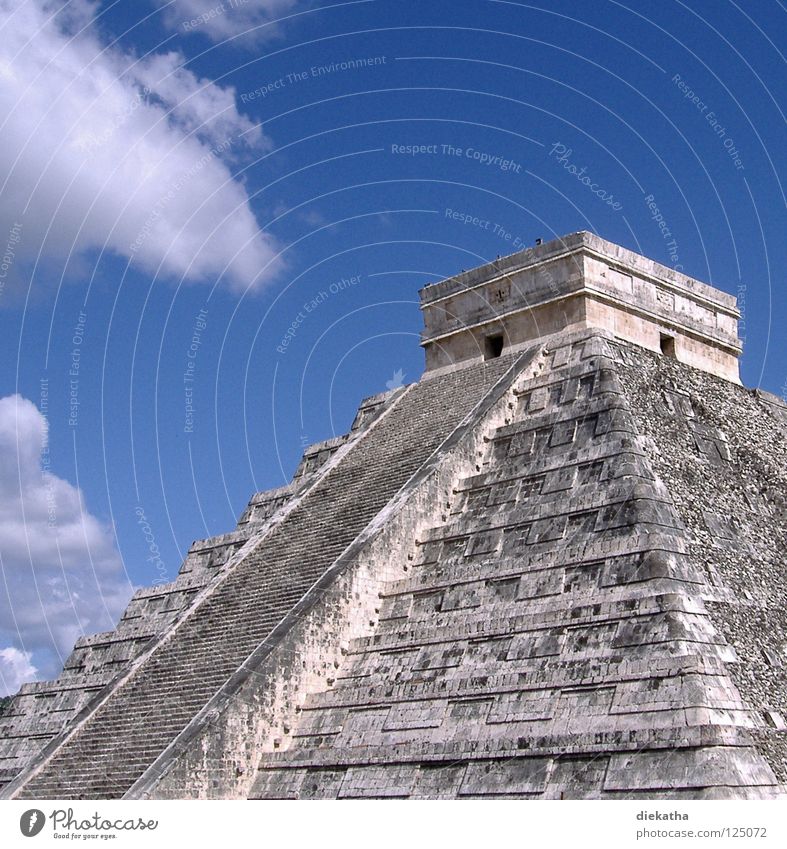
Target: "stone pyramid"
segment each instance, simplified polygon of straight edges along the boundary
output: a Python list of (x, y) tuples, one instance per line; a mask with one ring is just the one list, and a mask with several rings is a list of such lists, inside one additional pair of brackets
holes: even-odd
[(479, 798), (770, 798), (784, 795), (787, 776), (787, 614), (785, 608), (787, 409), (777, 397), (741, 386), (735, 298), (583, 231), (514, 255), (422, 290), (426, 372), (420, 382), (364, 401), (349, 434), (308, 448), (290, 486), (253, 496), (234, 533), (194, 543), (175, 583), (137, 592), (115, 632), (80, 639), (57, 681), (25, 685), (0, 718), (0, 767), (6, 798)]

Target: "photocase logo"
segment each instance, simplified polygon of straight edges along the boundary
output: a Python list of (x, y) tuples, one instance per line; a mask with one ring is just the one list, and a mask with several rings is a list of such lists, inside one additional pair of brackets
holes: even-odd
[(20, 829), (23, 835), (31, 837), (38, 835), (43, 829), (46, 819), (42, 811), (35, 809), (31, 809), (24, 812), (20, 819)]
[(386, 386), (388, 390), (393, 390), (399, 388), (403, 386), (404, 373), (402, 369), (397, 369), (394, 373), (391, 379), (386, 382)]
[(116, 836), (113, 832), (150, 831), (158, 829), (159, 821), (154, 819), (145, 820), (141, 817), (119, 818), (112, 820), (106, 818), (97, 812), (87, 815), (75, 815), (73, 808), (66, 809), (54, 809), (48, 817), (40, 810), (31, 808), (20, 816), (20, 830), (24, 836), (34, 837), (42, 831), (47, 820), (50, 819), (55, 838), (87, 839), (98, 838), (100, 833), (105, 832), (113, 833), (100, 835), (104, 839)]

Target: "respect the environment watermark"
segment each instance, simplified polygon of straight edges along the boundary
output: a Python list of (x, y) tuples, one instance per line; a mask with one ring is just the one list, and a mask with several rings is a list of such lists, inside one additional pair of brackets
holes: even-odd
[(285, 74), (254, 89), (240, 94), (240, 100), (244, 103), (266, 98), (273, 93), (294, 85), (310, 80), (348, 71), (385, 65), (388, 59), (385, 55), (353, 58), (321, 65), (315, 65)]
[(747, 289), (747, 285), (741, 281), (738, 285), (736, 295), (736, 302), (740, 315), (738, 323), (738, 334), (740, 342), (745, 348), (747, 328), (746, 321), (747, 304), (746, 306)]
[(219, 17), (233, 10), (247, 6), (253, 0), (223, 0), (193, 18), (181, 21), (180, 25), (184, 32), (192, 32), (209, 23)]
[(475, 215), (465, 211), (446, 208), (444, 214), (445, 218), (461, 223), (462, 225), (475, 227), (489, 232), (506, 242), (515, 250), (521, 250), (525, 248), (526, 244), (522, 238), (516, 235), (505, 226), (490, 219)]
[(57, 527), (56, 515), (56, 502), (54, 478), (51, 472), (51, 461), (49, 431), (49, 398), (50, 390), (48, 378), (41, 378), (39, 390), (39, 410), (45, 421), (46, 425), (43, 432), (41, 452), (41, 477), (46, 496), (47, 526), (51, 531)]
[[(516, 251), (526, 250), (528, 243), (520, 236), (516, 235), (504, 225), (486, 218), (464, 210), (455, 210), (447, 207), (444, 211), (445, 218), (465, 226), (472, 226), (489, 232), (499, 238)], [(559, 281), (551, 265), (537, 267), (535, 274), (539, 285), (543, 282), (554, 296), (560, 295)]]
[(129, 244), (129, 252), (132, 257), (142, 248), (167, 207), (190, 181), (210, 162), (215, 158), (226, 152), (236, 141), (232, 138), (228, 138), (202, 155), (191, 167), (170, 185), (166, 193), (157, 200), (134, 241)]
[(653, 194), (649, 194), (644, 200), (653, 220), (657, 225), (665, 242), (670, 258), (670, 262), (674, 270), (683, 273), (684, 267), (679, 261), (678, 248), (678, 244), (664, 216), (657, 205)]

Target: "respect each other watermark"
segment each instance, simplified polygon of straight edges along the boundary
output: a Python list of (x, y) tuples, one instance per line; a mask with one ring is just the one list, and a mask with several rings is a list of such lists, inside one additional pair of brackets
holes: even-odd
[(299, 330), (309, 315), (315, 311), (332, 296), (358, 285), (362, 279), (362, 275), (355, 275), (350, 278), (344, 277), (330, 284), (327, 290), (323, 289), (303, 304), (301, 308), (282, 337), (276, 351), (280, 354), (286, 354), (288, 348), (297, 335)]
[(700, 97), (683, 79), (679, 74), (675, 74), (672, 79), (672, 83), (683, 93), (684, 98), (690, 102), (704, 118), (717, 137), (722, 140), (723, 147), (735, 166), (737, 170), (744, 170), (744, 166), (740, 156), (740, 152), (737, 148), (733, 139), (727, 133), (726, 127), (723, 126), (714, 111), (708, 110), (708, 106)]
[(68, 371), (69, 383), (68, 408), (68, 426), (75, 429), (78, 424), (79, 409), (81, 404), (79, 396), (79, 391), (82, 361), (82, 348), (84, 340), (87, 315), (80, 310), (77, 321), (73, 329), (72, 348), (70, 355), (70, 366)]

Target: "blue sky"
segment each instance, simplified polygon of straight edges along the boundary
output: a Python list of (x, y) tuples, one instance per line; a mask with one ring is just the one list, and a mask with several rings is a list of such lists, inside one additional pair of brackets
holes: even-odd
[[(287, 0), (237, 5), (191, 0), (53, 4), (44, 0), (2, 0), (0, 90), (5, 117), (0, 128), (0, 245), (8, 259), (0, 287), (0, 396), (21, 395), (30, 439), (42, 439), (35, 407), (47, 417), (49, 438), (44, 471), (83, 493), (74, 510), (95, 522), (67, 568), (51, 546), (33, 557), (28, 542), (7, 544), (2, 563), (8, 585), (29, 586), (31, 574), (78, 581), (79, 563), (102, 551), (84, 609), (55, 612), (45, 598), (8, 591), (0, 645), (21, 652), (5, 675), (50, 674), (73, 635), (109, 624), (128, 584), (148, 584), (160, 577), (138, 518), (143, 510), (171, 580), (192, 540), (231, 530), (252, 492), (287, 482), (305, 445), (347, 430), (361, 397), (384, 390), (399, 372), (410, 383), (421, 375), (419, 287), (544, 239), (586, 228), (740, 297), (744, 320), (743, 382), (780, 394), (787, 392), (784, 167), (786, 9), (779, 0), (616, 3), (370, 0), (333, 4)], [(608, 205), (562, 167), (558, 153), (591, 176), (616, 202)], [(491, 222), (485, 229), (450, 217), (456, 211)], [(658, 207), (672, 235), (664, 238), (646, 198)], [(21, 451), (18, 425), (3, 447)], [(31, 612), (18, 621), (7, 612), (28, 605)], [(13, 484), (18, 458), (5, 453)]]

